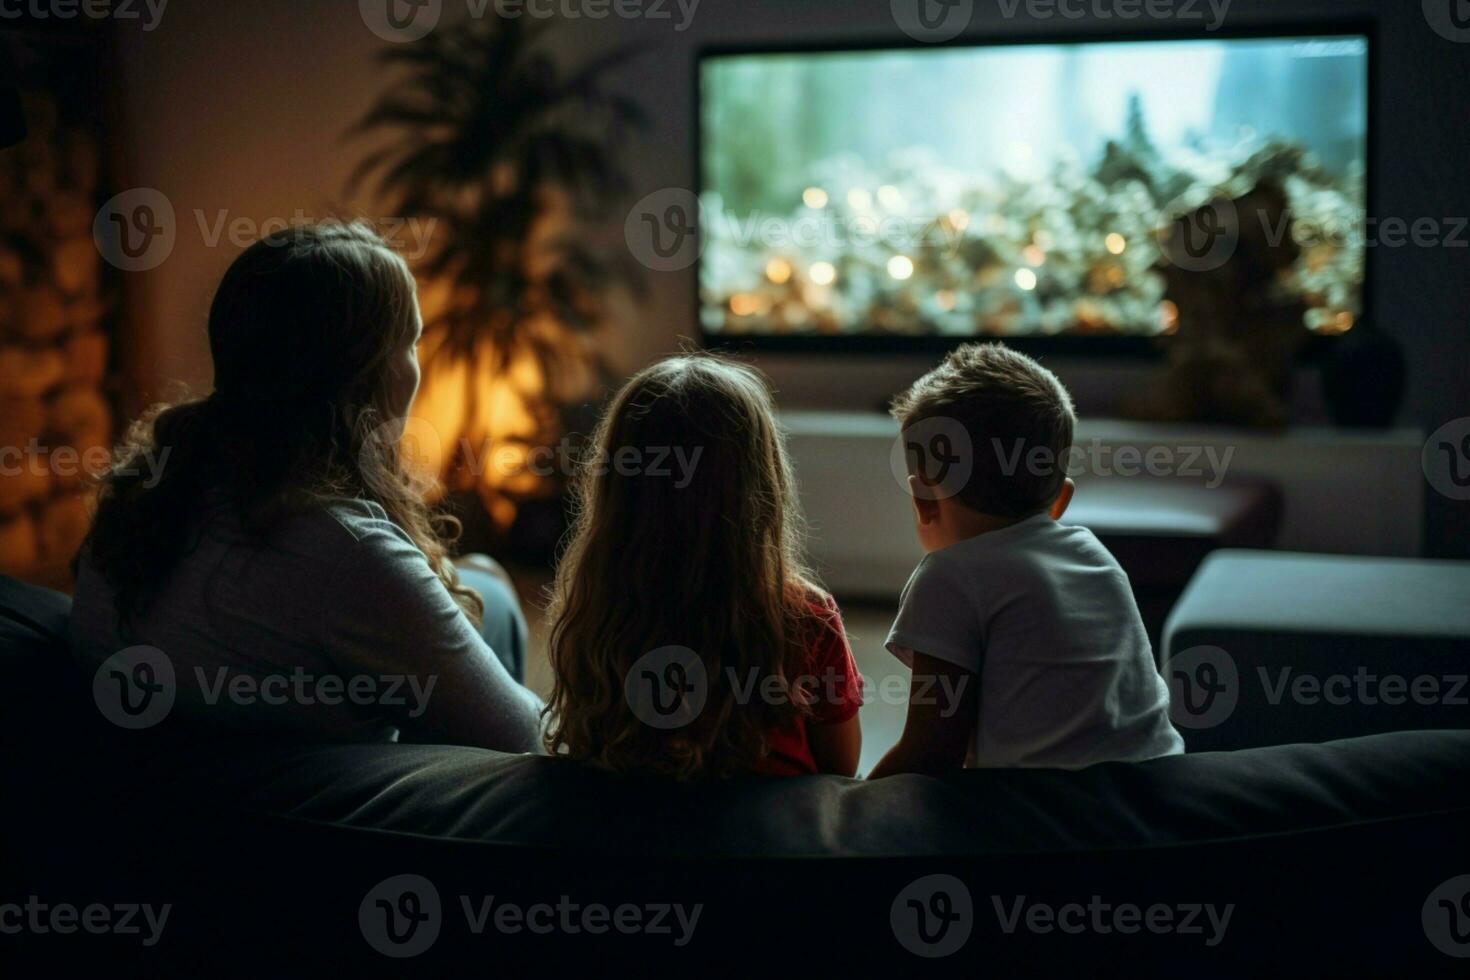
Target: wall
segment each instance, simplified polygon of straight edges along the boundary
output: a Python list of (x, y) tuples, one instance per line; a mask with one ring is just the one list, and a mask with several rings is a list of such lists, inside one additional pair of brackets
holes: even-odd
[[(384, 81), (371, 56), (383, 43), (363, 26), (355, 3), (254, 0), (248, 4), (207, 4), (196, 0), (174, 0), (157, 31), (119, 30), (121, 112), (133, 137), (124, 158), (127, 183), (157, 187), (171, 198), (182, 221), (176, 251), (159, 270), (132, 276), (135, 321), (146, 325), (137, 349), (155, 395), (166, 378), (207, 385), (209, 373), (202, 321), (210, 290), (234, 249), (205, 245), (193, 223), (194, 208), (263, 220), (341, 202), (341, 185), (360, 150), (338, 136), (368, 105)], [(1452, 44), (1431, 31), (1416, 0), (1237, 0), (1228, 7), (1229, 23), (1375, 16), (1380, 26), (1379, 73), (1375, 113), (1379, 216), (1443, 218), (1470, 215), (1470, 100), (1467, 95), (1470, 44)], [(572, 56), (630, 38), (649, 42), (645, 58), (626, 73), (624, 85), (646, 108), (654, 122), (634, 166), (640, 193), (693, 183), (691, 140), (693, 55), (702, 42), (899, 37), (886, 0), (702, 0), (688, 30), (678, 31), (680, 5), (667, 0), (668, 20), (569, 20), (564, 49)], [(1470, 411), (1470, 249), (1379, 248), (1374, 258), (1375, 305), (1382, 326), (1402, 339), (1409, 358), (1411, 385), (1404, 418), (1429, 430)], [(872, 407), (924, 368), (924, 358), (892, 358), (844, 364), (810, 358), (764, 358), (788, 403)], [(616, 364), (628, 370), (674, 347), (692, 331), (693, 276), (650, 273), (651, 295), (644, 307), (629, 310), (603, 339)], [(1113, 29), (1118, 19), (1028, 21), (1003, 17), (1001, 0), (975, 1), (972, 33)], [(1470, 513), (1430, 493), (1427, 551), (1470, 556)], [(1084, 393), (1084, 409), (1137, 380), (1138, 366), (1079, 363), (1057, 365), (1068, 382)], [(465, 0), (445, 0), (447, 10), (462, 11)]]

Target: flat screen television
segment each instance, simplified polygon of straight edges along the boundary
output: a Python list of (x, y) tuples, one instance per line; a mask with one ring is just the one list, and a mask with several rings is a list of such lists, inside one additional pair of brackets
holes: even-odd
[[(706, 341), (792, 349), (946, 347), (968, 338), (1002, 338), (1030, 347), (1146, 351), (1178, 326), (1177, 277), (1225, 275), (1241, 240), (1289, 249), (1268, 278), (1249, 287), (1278, 296), (1314, 335), (1341, 334), (1363, 316), (1367, 251), (1370, 37), (1366, 29), (1187, 36), (989, 41), (942, 46), (779, 49), (705, 49), (698, 58), (699, 316)], [(1282, 207), (1235, 209), (1268, 186)]]

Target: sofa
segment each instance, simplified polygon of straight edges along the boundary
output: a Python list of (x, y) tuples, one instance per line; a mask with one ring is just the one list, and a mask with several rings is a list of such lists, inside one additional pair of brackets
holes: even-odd
[(562, 760), (435, 745), (306, 744), (167, 728), (125, 731), (104, 720), (65, 653), (66, 598), (0, 579), (0, 748), (7, 785), (0, 851), (0, 961), (23, 964), (17, 976), (81, 965), (101, 976), (492, 975), (526, 970), (704, 974), (931, 970), (989, 976), (1463, 975), (1467, 965), (1470, 858), (1470, 731), (1403, 731), (1332, 742), (1212, 752), (1080, 770), (968, 771), (945, 777), (741, 779), (684, 785), (592, 771)]

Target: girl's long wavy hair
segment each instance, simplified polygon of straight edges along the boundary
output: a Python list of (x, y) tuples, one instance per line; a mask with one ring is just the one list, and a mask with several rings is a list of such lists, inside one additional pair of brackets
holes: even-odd
[[(599, 425), (574, 483), (575, 519), (553, 586), (549, 654), (555, 677), (546, 742), (550, 751), (612, 770), (650, 772), (679, 778), (750, 770), (766, 752), (766, 736), (806, 711), (798, 684), (816, 591), (801, 557), (802, 530), (792, 474), (766, 383), (754, 369), (712, 355), (672, 357), (643, 370), (617, 394)], [(639, 657), (666, 645), (690, 648), (703, 660), (708, 700), (691, 723), (670, 731), (640, 722), (625, 693), (625, 680)], [(773, 678), (778, 697), (751, 696)]]
[(82, 549), (113, 590), (124, 625), (143, 612), (201, 532), (207, 506), (230, 507), (247, 535), (262, 541), (283, 518), (343, 495), (376, 502), (422, 551), (473, 621), (483, 613), (479, 597), (458, 584), (447, 550), (459, 528), (454, 519), (433, 514), (424, 502), (425, 485), (404, 467), (397, 444), (402, 421), (390, 418), (386, 403), (393, 376), (392, 362), (419, 329), (415, 285), (406, 263), (365, 224), (333, 222), (287, 229), (253, 244), (231, 264), (215, 293), (207, 324), (214, 369), (214, 392), (206, 398), (153, 408), (131, 427), (110, 471), (102, 477), (96, 517)]

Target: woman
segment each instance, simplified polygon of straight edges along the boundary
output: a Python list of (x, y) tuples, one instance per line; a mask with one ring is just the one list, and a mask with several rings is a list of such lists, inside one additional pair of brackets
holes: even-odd
[(540, 702), (517, 683), (498, 656), (475, 626), (483, 615), (509, 648), (522, 642), (513, 595), (482, 568), (476, 572), (492, 605), (462, 583), (447, 555), (445, 538), (399, 458), (397, 440), (420, 379), (416, 347), (422, 328), (413, 280), (405, 263), (365, 226), (327, 224), (284, 231), (250, 246), (227, 270), (210, 308), (209, 335), (215, 370), (214, 394), (162, 410), (134, 426), (114, 468), (104, 479), (94, 526), (80, 553), (72, 627), (74, 653), (91, 669), (130, 646), (154, 647), (173, 670), (172, 718), (208, 728), (342, 740), (391, 740), (401, 733), (416, 740), (458, 743), (515, 752), (536, 750)]

